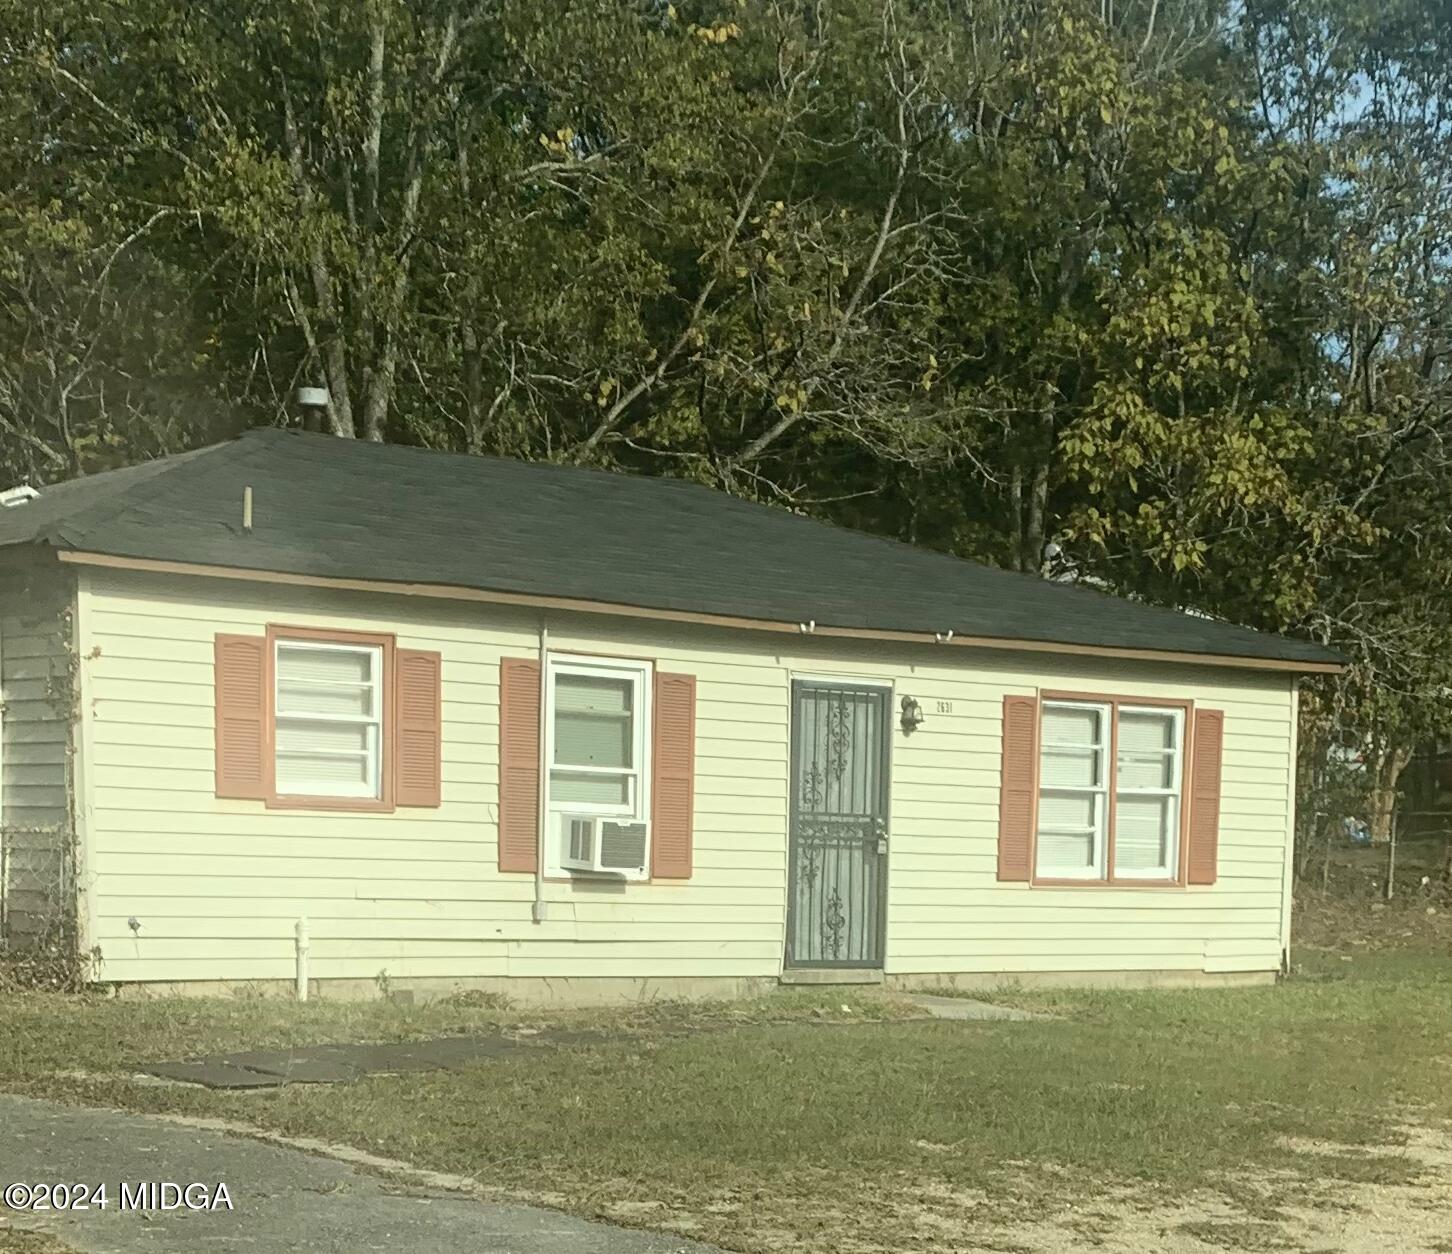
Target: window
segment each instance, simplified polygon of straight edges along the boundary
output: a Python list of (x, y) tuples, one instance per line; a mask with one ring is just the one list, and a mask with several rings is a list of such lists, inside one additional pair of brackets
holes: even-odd
[(589, 821), (596, 818), (616, 823), (644, 822), (649, 814), (648, 719), (649, 666), (645, 663), (587, 658), (550, 657), (548, 671), (548, 796), (551, 830), (558, 835), (550, 843), (549, 870), (563, 875), (567, 864), (591, 861), (592, 839), (608, 840), (615, 827), (595, 833)]
[(1127, 702), (1049, 699), (1042, 706), (1035, 875), (1041, 879), (1091, 881), (1174, 881), (1178, 879), (1185, 712), (1180, 706), (1138, 706)]
[(1175, 880), (1180, 840), (1181, 770), (1183, 712), (1177, 709), (1121, 707), (1118, 712), (1114, 860), (1115, 877)]
[(383, 651), (382, 646), (280, 638), (275, 643), (275, 790), (278, 796), (353, 799), (381, 799), (383, 768)]
[(1045, 702), (1042, 715), (1038, 848), (1038, 875), (1049, 878), (1097, 879), (1106, 877), (1108, 794), (1105, 768), (1111, 707)]
[(397, 806), (439, 808), (443, 803), (444, 659), (437, 651), (398, 647), (392, 633), (269, 624), (263, 635), (216, 633), (213, 644), (214, 788), (217, 798), (263, 802), (269, 808), (391, 813)]

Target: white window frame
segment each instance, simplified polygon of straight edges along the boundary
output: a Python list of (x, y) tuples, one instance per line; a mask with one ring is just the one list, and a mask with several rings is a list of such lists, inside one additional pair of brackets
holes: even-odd
[[(1113, 706), (1107, 703), (1056, 699), (1041, 701), (1037, 773), (1039, 780), (1035, 811), (1035, 878), (1046, 880), (1073, 880), (1091, 883), (1107, 880), (1109, 776), (1111, 751), (1113, 740)], [(1097, 751), (1097, 779), (1092, 787), (1043, 786), (1042, 765), (1046, 749), (1055, 747), (1078, 750), (1092, 749)], [(1093, 745), (1048, 743), (1043, 739), (1044, 713), (1052, 709), (1087, 710), (1099, 713), (1099, 738)], [(1045, 829), (1038, 816), (1041, 812), (1041, 799), (1046, 794), (1093, 797), (1093, 829), (1072, 828)], [(1040, 859), (1040, 838), (1048, 829), (1052, 834), (1093, 835), (1093, 868), (1081, 866), (1063, 867), (1045, 864)]]
[[(562, 865), (568, 834), (565, 816), (587, 816), (649, 822), (651, 802), (653, 665), (648, 661), (550, 653), (547, 657), (545, 691), (546, 708), (544, 761), (547, 768), (548, 838), (546, 842), (546, 874), (564, 878), (589, 874)], [(555, 681), (560, 674), (617, 680), (628, 679), (632, 684), (632, 742), (634, 766), (629, 770), (555, 764)], [(555, 800), (554, 793), (555, 772), (574, 775), (626, 776), (629, 780), (630, 804), (588, 803)], [(650, 833), (649, 829), (644, 871), (623, 873), (626, 880), (648, 879)]]
[[(1170, 826), (1166, 835), (1167, 865), (1150, 868), (1125, 870), (1116, 863), (1113, 874), (1116, 880), (1174, 881), (1178, 878), (1183, 808), (1183, 778), (1185, 710), (1177, 706), (1136, 705), (1125, 702), (1117, 707), (1115, 734), (1116, 744), (1114, 771), (1116, 810), (1121, 797), (1170, 798), (1174, 802), (1169, 820)], [(1172, 747), (1159, 752), (1169, 756), (1173, 765), (1171, 776), (1173, 786), (1168, 788), (1122, 788), (1119, 783), (1119, 753), (1117, 747), (1118, 717), (1127, 713), (1172, 717)]]
[[(284, 791), (275, 784), (274, 791), (281, 798), (322, 798), (346, 800), (378, 800), (382, 799), (384, 703), (383, 683), (384, 653), (383, 646), (296, 638), (280, 635), (275, 638), (272, 662), (273, 682), (273, 732), (274, 779), (277, 780), (277, 762), (284, 757), (319, 756), (364, 760), (367, 779), (355, 787), (340, 786), (339, 781), (320, 781), (314, 789)], [(282, 713), (280, 695), (283, 679), (280, 657), (283, 649), (358, 654), (370, 657), (371, 716), (358, 715)], [(360, 751), (320, 751), (307, 754), (279, 749), (277, 730), (288, 723), (328, 723), (369, 728), (365, 749)], [(356, 688), (354, 684), (330, 685), (329, 681), (301, 681), (302, 686)]]

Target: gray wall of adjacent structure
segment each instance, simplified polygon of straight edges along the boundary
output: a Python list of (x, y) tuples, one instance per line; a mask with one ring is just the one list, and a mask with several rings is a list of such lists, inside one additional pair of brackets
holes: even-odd
[(70, 741), (74, 714), (72, 649), (73, 579), (54, 563), (33, 562), (0, 555), (0, 953), (15, 954), (60, 942), (69, 932), (74, 909), (70, 770)]

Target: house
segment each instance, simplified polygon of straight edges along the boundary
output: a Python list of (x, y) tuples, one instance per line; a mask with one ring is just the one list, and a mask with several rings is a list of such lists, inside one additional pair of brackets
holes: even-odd
[(0, 513), (0, 676), (5, 688), (1, 808), (10, 848), (6, 921), (11, 949), (62, 936), (101, 985), (172, 991), (246, 986), (368, 996), (380, 987), (504, 989), (516, 997), (606, 998), (738, 992), (783, 981), (943, 984), (1003, 979), (1231, 982), (1273, 979), (1288, 949), (1297, 677), (1340, 667), (1325, 648), (914, 549), (680, 482), (259, 430), (220, 445), (43, 489)]

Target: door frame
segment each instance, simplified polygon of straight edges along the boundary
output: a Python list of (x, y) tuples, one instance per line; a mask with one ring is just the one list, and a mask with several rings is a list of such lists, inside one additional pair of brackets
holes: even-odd
[[(893, 680), (849, 675), (839, 676), (793, 672), (789, 677), (789, 708), (790, 730), (787, 780), (788, 794), (787, 868), (785, 924), (782, 950), (784, 971), (883, 972), (886, 961), (890, 862), (893, 837), (891, 816), (892, 788), (891, 769), (894, 728), (892, 717), (895, 684)], [(813, 688), (863, 692), (883, 701), (879, 756), (880, 802), (887, 831), (888, 851), (879, 855), (877, 905), (876, 909), (877, 951), (874, 961), (801, 961), (792, 954), (792, 932), (796, 911), (796, 840), (800, 793), (797, 772), (802, 759), (800, 752), (800, 725), (798, 715), (798, 697), (800, 690)]]

